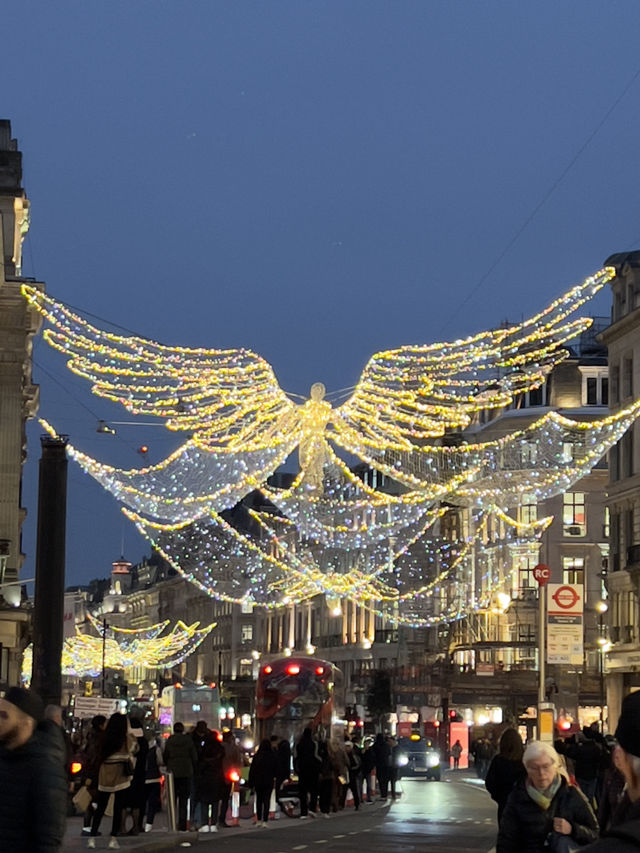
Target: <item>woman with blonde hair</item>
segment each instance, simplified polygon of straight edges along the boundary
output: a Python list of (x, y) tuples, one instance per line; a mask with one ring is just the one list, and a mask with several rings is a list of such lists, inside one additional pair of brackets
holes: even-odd
[(598, 826), (596, 818), (587, 800), (577, 787), (569, 783), (558, 754), (551, 744), (534, 740), (527, 745), (522, 758), (527, 776), (514, 787), (507, 800), (500, 824), (496, 848), (496, 853), (542, 853), (546, 851), (569, 851), (592, 842), (598, 838)]

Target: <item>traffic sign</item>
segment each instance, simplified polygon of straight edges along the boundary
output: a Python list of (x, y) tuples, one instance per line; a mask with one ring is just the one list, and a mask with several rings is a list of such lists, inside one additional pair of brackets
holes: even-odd
[(551, 576), (551, 569), (547, 565), (543, 564), (539, 564), (534, 567), (533, 571), (533, 575), (539, 586), (543, 586), (550, 580)]
[(574, 586), (566, 585), (560, 585), (551, 596), (557, 607), (567, 611), (572, 610), (580, 599), (580, 596)]

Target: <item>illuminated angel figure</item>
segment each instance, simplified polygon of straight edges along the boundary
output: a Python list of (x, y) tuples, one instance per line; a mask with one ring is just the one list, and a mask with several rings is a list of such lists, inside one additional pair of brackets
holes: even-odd
[[(616, 274), (606, 267), (525, 322), (453, 342), (404, 347), (377, 353), (370, 359), (351, 397), (337, 408), (324, 399), (325, 389), (321, 383), (313, 384), (310, 397), (303, 405), (295, 404), (280, 387), (272, 369), (261, 357), (246, 349), (215, 350), (165, 346), (139, 337), (125, 337), (96, 328), (58, 302), (27, 284), (22, 291), (52, 325), (43, 332), (46, 340), (68, 358), (68, 368), (91, 382), (93, 393), (123, 405), (131, 414), (161, 417), (169, 430), (189, 432), (191, 437), (172, 455), (156, 466), (126, 471), (104, 465), (72, 448), (70, 454), (121, 501), (136, 512), (171, 523), (190, 521), (233, 505), (279, 467), (293, 450), (298, 447), (305, 483), (311, 495), (321, 487), (323, 470), (330, 453), (329, 442), (390, 474), (387, 460), (394, 458), (394, 472), (409, 475), (412, 488), (421, 489), (427, 501), (442, 495), (466, 469), (469, 479), (484, 477), (493, 462), (477, 452), (472, 465), (441, 448), (431, 459), (426, 444), (452, 428), (465, 428), (476, 410), (504, 407), (518, 394), (540, 386), (554, 365), (566, 356), (562, 345), (589, 327), (591, 319), (570, 316)], [(418, 466), (411, 459), (415, 451), (422, 455)]]

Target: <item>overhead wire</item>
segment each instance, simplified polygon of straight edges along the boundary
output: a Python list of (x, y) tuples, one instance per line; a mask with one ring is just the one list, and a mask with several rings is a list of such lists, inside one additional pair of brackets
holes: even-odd
[(504, 258), (532, 221), (556, 190), (605, 124), (609, 118), (640, 76), (640, 66), (636, 71), (610, 106), (592, 131), (542, 197), (534, 206), (531, 212), (509, 240), (504, 248), (447, 319), (437, 333), (439, 337), (443, 335), (451, 322), (460, 310), (464, 308)]

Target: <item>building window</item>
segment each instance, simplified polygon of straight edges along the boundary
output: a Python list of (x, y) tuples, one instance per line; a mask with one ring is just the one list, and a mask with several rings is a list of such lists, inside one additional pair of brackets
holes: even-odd
[(625, 527), (624, 531), (625, 539), (625, 548), (628, 549), (634, 544), (634, 509), (632, 507), (624, 511), (624, 523)]
[(620, 477), (620, 452), (619, 441), (609, 450), (609, 462), (610, 482), (616, 482)]
[(563, 577), (563, 584), (580, 585), (584, 584), (584, 557), (562, 557)]
[(523, 501), (517, 511), (517, 517), (518, 523), (522, 525), (529, 524), (537, 521), (537, 503), (535, 495), (527, 494), (529, 495), (523, 495)]
[(443, 516), (441, 520), (441, 533), (444, 539), (450, 542), (457, 542), (461, 536), (460, 513), (457, 509), (449, 509)]
[(538, 449), (536, 444), (532, 442), (524, 442), (521, 447), (521, 455), (523, 467), (535, 465), (537, 460), (537, 451)]
[(587, 373), (583, 375), (582, 394), (582, 405), (593, 405), (604, 406), (608, 405), (608, 376), (603, 369), (602, 371)]
[(565, 536), (586, 536), (585, 508), (585, 495), (581, 492), (566, 492), (563, 497), (563, 530)]
[(244, 642), (253, 641), (253, 623), (241, 623), (241, 641)]
[(537, 583), (533, 576), (533, 569), (535, 566), (535, 559), (525, 556), (520, 558), (518, 569), (518, 582), (519, 592), (536, 587)]
[(563, 442), (562, 447), (562, 452), (561, 461), (568, 464), (573, 461), (574, 455), (574, 446), (573, 442)]
[(241, 659), (239, 664), (238, 671), (238, 675), (243, 678), (252, 677), (253, 673), (253, 664), (251, 660), (245, 659)]
[(623, 360), (622, 388), (623, 398), (628, 398), (633, 396), (633, 361), (632, 357), (625, 357)]
[(531, 389), (528, 393), (528, 405), (531, 407), (537, 407), (545, 405), (545, 387), (544, 386), (540, 387)]
[(618, 403), (620, 399), (620, 370), (619, 365), (615, 365), (610, 368), (611, 384), (611, 399), (613, 403)]
[(608, 540), (610, 532), (610, 512), (609, 507), (605, 507), (604, 513), (603, 536), (604, 540)]
[(622, 444), (622, 452), (623, 474), (624, 477), (629, 477), (633, 476), (634, 470), (634, 462), (633, 458), (634, 448), (634, 441), (633, 424), (624, 435), (621, 442)]

